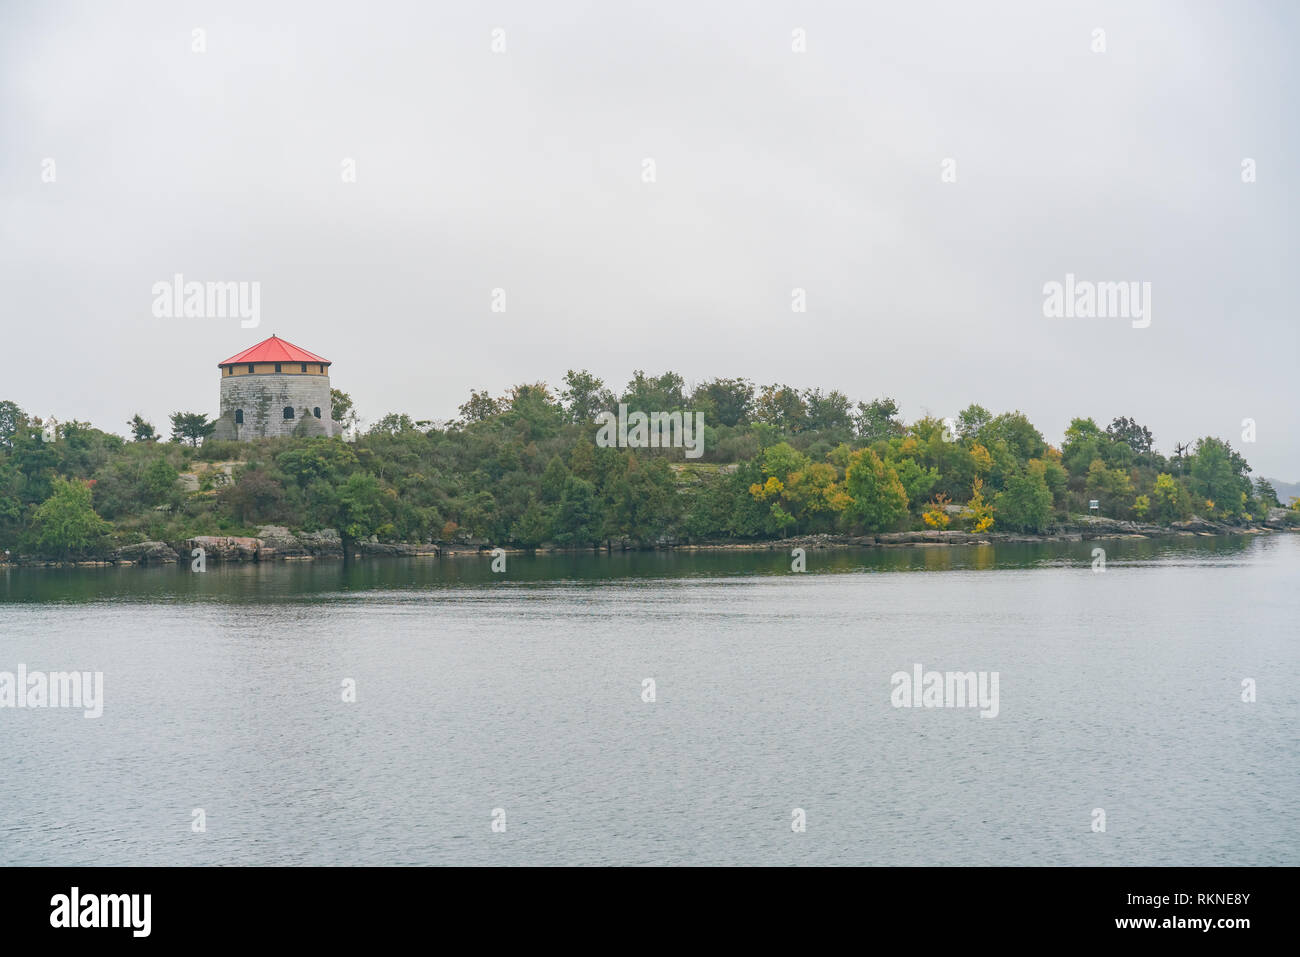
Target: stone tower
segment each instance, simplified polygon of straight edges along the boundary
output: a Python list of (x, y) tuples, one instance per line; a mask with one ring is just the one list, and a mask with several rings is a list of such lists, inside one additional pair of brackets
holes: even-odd
[(337, 436), (343, 433), (343, 424), (332, 420), (329, 371), (330, 361), (273, 336), (221, 362), (220, 413), (212, 438), (223, 440), (250, 440), (268, 437), (297, 436)]

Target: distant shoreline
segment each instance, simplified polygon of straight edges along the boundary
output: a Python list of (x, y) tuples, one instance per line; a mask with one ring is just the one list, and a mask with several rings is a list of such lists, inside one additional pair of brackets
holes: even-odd
[[(380, 558), (467, 558), (494, 554), (555, 556), (663, 552), (743, 552), (807, 550), (980, 546), (1069, 543), (1108, 540), (1152, 540), (1186, 538), (1230, 538), (1300, 531), (1298, 527), (1226, 526), (1205, 522), (1180, 523), (1195, 528), (1154, 526), (1100, 519), (1094, 526), (1071, 526), (1049, 533), (914, 531), (855, 536), (826, 534), (797, 536), (777, 540), (704, 542), (614, 543), (597, 547), (571, 547), (541, 546), (534, 548), (474, 543), (354, 543), (353, 561)], [(155, 552), (138, 558), (111, 557), (64, 561), (24, 557), (0, 562), (0, 568), (104, 568), (185, 564), (194, 547), (205, 547), (205, 560), (215, 565), (267, 564), (285, 562), (341, 562), (344, 558), (340, 547), (295, 554), (266, 543), (267, 539), (207, 536), (169, 546), (162, 543), (142, 543), (120, 551), (155, 545)]]

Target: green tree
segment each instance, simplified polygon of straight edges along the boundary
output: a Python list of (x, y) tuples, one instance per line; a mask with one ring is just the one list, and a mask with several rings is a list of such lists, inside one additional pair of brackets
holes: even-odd
[(603, 381), (586, 370), (577, 371), (569, 369), (564, 378), (565, 387), (560, 394), (567, 421), (574, 424), (583, 425), (594, 423), (596, 415), (602, 411), (616, 412), (613, 394), (605, 385)]
[(1182, 482), (1167, 473), (1159, 473), (1156, 479), (1150, 496), (1152, 503), (1152, 517), (1157, 521), (1165, 524), (1186, 519), (1192, 512), (1189, 495)]
[[(375, 535), (388, 520), (387, 503), (382, 486), (374, 476), (363, 472), (353, 472), (343, 483), (329, 502), (332, 507), (332, 523), (342, 538), (345, 557), (350, 557), (353, 545), (356, 541)], [(316, 483), (315, 488), (321, 488), (325, 483)]]
[(502, 410), (502, 404), (499, 400), (494, 398), (486, 391), (471, 390), (470, 399), (459, 407), (460, 420), (463, 424), (468, 425), (488, 421), (500, 415)]
[(545, 504), (553, 504), (559, 501), (563, 493), (569, 472), (558, 455), (551, 458), (542, 476), (541, 485), (542, 499)]
[(417, 431), (417, 423), (408, 415), (404, 413), (388, 413), (372, 425), (368, 430), (367, 435), (386, 436), (394, 436)]
[(56, 478), (53, 483), (53, 493), (34, 512), (31, 524), (31, 542), (41, 554), (64, 558), (88, 554), (105, 546), (113, 528), (94, 511), (91, 488), (83, 481)]
[(131, 430), (133, 442), (154, 442), (158, 440), (158, 436), (155, 427), (144, 419), (137, 413), (127, 423)]
[(151, 506), (163, 504), (173, 497), (179, 476), (177, 470), (171, 466), (165, 458), (157, 457), (143, 471), (140, 484), (141, 494), (144, 502)]
[(786, 442), (780, 442), (764, 450), (762, 462), (762, 470), (765, 476), (774, 477), (783, 483), (787, 482), (792, 474), (806, 468), (811, 463), (807, 456), (795, 449)]
[[(235, 482), (218, 492), (218, 500), (239, 524), (279, 522), (286, 518), (287, 508), (284, 487), (263, 468), (245, 467), (236, 474)], [(328, 515), (326, 523), (333, 519), (334, 515)]]
[(1120, 469), (1108, 469), (1104, 462), (1099, 458), (1093, 460), (1088, 469), (1085, 490), (1088, 496), (1099, 500), (1102, 513), (1113, 516), (1118, 516), (1126, 510), (1133, 493), (1133, 487), (1128, 473)]
[(545, 383), (519, 384), (513, 388), (509, 402), (500, 417), (503, 424), (514, 431), (524, 441), (541, 441), (557, 434), (564, 423), (565, 411), (558, 401), (553, 397)]
[(753, 410), (755, 387), (749, 380), (741, 378), (719, 378), (702, 383), (692, 392), (691, 403), (696, 409), (704, 413), (708, 423), (729, 427), (735, 427), (748, 424)]
[(902, 424), (898, 419), (899, 407), (893, 398), (883, 397), (867, 403), (858, 403), (857, 431), (859, 436), (868, 443), (885, 440), (903, 434), (904, 429)]
[(1140, 456), (1146, 455), (1152, 452), (1154, 444), (1153, 436), (1149, 429), (1141, 425), (1134, 420), (1127, 417), (1116, 417), (1106, 429), (1106, 433), (1112, 441), (1125, 444), (1136, 454)]
[(847, 438), (853, 434), (854, 422), (852, 405), (848, 397), (836, 390), (823, 394), (820, 389), (807, 389), (801, 394), (806, 410), (806, 426), (810, 430)]
[(772, 427), (782, 433), (791, 434), (802, 431), (807, 425), (807, 407), (798, 390), (784, 384), (771, 384), (761, 388), (755, 403), (753, 417), (755, 421)]
[(360, 422), (351, 396), (347, 393), (340, 390), (331, 388), (330, 392), (331, 404), (331, 416), (332, 420), (342, 423), (345, 428), (350, 430), (355, 428)]
[(531, 549), (543, 544), (551, 535), (551, 522), (544, 507), (535, 499), (531, 499), (523, 513), (511, 529), (511, 538), (518, 544)]
[(213, 433), (216, 423), (209, 421), (207, 416), (202, 413), (193, 413), (177, 412), (170, 415), (171, 429), (171, 442), (179, 442), (188, 441), (190, 445), (196, 447)]
[(571, 475), (566, 478), (554, 525), (556, 544), (567, 546), (580, 546), (593, 544), (600, 539), (601, 515), (594, 486), (586, 480)]
[(908, 500), (906, 492), (895, 470), (884, 462), (872, 449), (866, 448), (855, 453), (847, 471), (845, 488), (852, 501), (844, 512), (849, 521), (869, 531), (879, 531), (892, 527), (908, 514)]
[(323, 480), (334, 485), (345, 475), (353, 470), (358, 463), (358, 458), (349, 447), (336, 439), (318, 437), (304, 440), (277, 456), (276, 463), (281, 471), (303, 488), (318, 480)]
[(1252, 488), (1248, 474), (1250, 470), (1244, 459), (1235, 452), (1227, 442), (1213, 437), (1206, 437), (1197, 441), (1191, 461), (1191, 484), (1198, 510), (1207, 501), (1215, 502), (1215, 511), (1225, 517), (1234, 517), (1240, 514)]
[(991, 448), (991, 444), (1000, 440), (1004, 441), (1018, 463), (1024, 466), (1030, 459), (1042, 458), (1046, 451), (1046, 443), (1044, 438), (1023, 413), (1016, 411), (1001, 414), (993, 418), (980, 432), (979, 436), (982, 443)]
[(647, 375), (641, 370), (636, 370), (632, 378), (627, 385), (621, 401), (627, 404), (629, 411), (656, 412), (670, 412), (684, 409), (686, 405), (683, 389), (685, 384), (684, 379), (677, 373), (668, 371), (656, 377)]
[(1274, 487), (1267, 479), (1260, 477), (1255, 480), (1256, 497), (1265, 508), (1275, 508), (1282, 507)]
[(982, 406), (973, 403), (957, 415), (957, 435), (964, 440), (973, 440), (990, 421), (992, 417), (990, 412)]
[(933, 468), (924, 468), (911, 458), (890, 461), (904, 489), (908, 500), (914, 506), (918, 507), (924, 504), (925, 499), (935, 487), (941, 478), (939, 471)]
[(1004, 490), (997, 495), (995, 501), (999, 524), (1026, 532), (1043, 532), (1049, 526), (1052, 508), (1052, 495), (1045, 478), (1041, 462), (1036, 466), (1029, 466), (1010, 477)]
[(1085, 476), (1094, 460), (1102, 459), (1106, 444), (1106, 437), (1095, 421), (1090, 418), (1074, 418), (1066, 430), (1062, 448), (1063, 464), (1071, 476), (1081, 477)]
[(22, 410), (14, 403), (6, 400), (0, 402), (0, 449), (12, 448), (14, 438), (25, 423), (26, 417)]

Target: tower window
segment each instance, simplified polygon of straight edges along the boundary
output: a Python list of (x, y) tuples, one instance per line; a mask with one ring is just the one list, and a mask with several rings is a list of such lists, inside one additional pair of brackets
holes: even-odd
[(320, 407), (314, 407), (313, 414), (315, 418), (320, 419), (321, 417), (321, 411)]
[(307, 373), (308, 369), (308, 368), (306, 363), (302, 363), (301, 366), (301, 372), (303, 373)]
[(295, 414), (293, 406), (286, 406), (283, 410), (283, 419), (288, 420), (293, 419)]
[(249, 363), (247, 369), (248, 374), (253, 374), (255, 370), (254, 364)]
[(281, 364), (276, 362), (275, 367), (275, 371), (278, 375), (282, 372)]
[(242, 425), (244, 422), (244, 413), (242, 409), (239, 409), (235, 411), (234, 421), (236, 425)]

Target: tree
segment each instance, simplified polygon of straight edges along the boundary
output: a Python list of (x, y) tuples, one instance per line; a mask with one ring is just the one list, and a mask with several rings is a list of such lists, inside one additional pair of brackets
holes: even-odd
[(470, 399), (458, 408), (462, 423), (468, 425), (486, 421), (499, 415), (502, 410), (502, 403), (493, 397), (486, 391), (471, 390)]
[(542, 544), (549, 538), (551, 531), (551, 522), (546, 513), (546, 509), (534, 498), (530, 500), (526, 509), (511, 529), (511, 538), (517, 543), (531, 550)]
[(585, 370), (577, 371), (569, 369), (564, 378), (565, 387), (559, 395), (564, 406), (567, 422), (582, 425), (594, 422), (597, 414), (602, 411), (613, 411), (615, 403), (612, 392), (606, 388), (603, 381)]
[(787, 385), (773, 383), (761, 388), (755, 404), (753, 416), (755, 421), (771, 426), (775, 429), (785, 433), (796, 433), (803, 430), (807, 424), (807, 409), (804, 401), (797, 390)]
[(1186, 519), (1191, 513), (1190, 497), (1182, 482), (1167, 473), (1159, 473), (1151, 491), (1152, 516), (1156, 521), (1167, 524), (1176, 521)]
[(155, 427), (144, 419), (137, 413), (127, 423), (131, 430), (133, 442), (157, 442), (158, 436)]
[(25, 423), (26, 417), (22, 410), (14, 403), (6, 400), (0, 402), (0, 449), (12, 448), (14, 438)]
[(216, 423), (209, 421), (207, 415), (200, 413), (191, 413), (178, 412), (171, 414), (170, 419), (172, 431), (170, 441), (175, 442), (189, 441), (190, 445), (196, 447), (214, 432)]
[(1057, 450), (1049, 448), (1047, 454), (1041, 461), (1043, 465), (1045, 480), (1053, 496), (1054, 504), (1063, 506), (1066, 498), (1069, 476), (1061, 461), (1061, 455)]
[(668, 371), (656, 377), (647, 375), (641, 370), (636, 370), (632, 380), (628, 383), (621, 401), (627, 404), (630, 411), (641, 411), (646, 413), (679, 411), (685, 408), (686, 402), (683, 391), (685, 383), (683, 377), (673, 371)]
[(941, 530), (947, 528), (950, 523), (950, 518), (945, 508), (948, 503), (948, 497), (940, 492), (928, 505), (923, 514), (923, 519), (926, 525)]
[(626, 538), (638, 542), (648, 542), (667, 532), (675, 523), (681, 507), (681, 500), (667, 462), (663, 458), (642, 459), (629, 450), (615, 456), (603, 489), (605, 524), (601, 538)]
[(858, 403), (858, 416), (857, 423), (858, 435), (868, 443), (889, 439), (903, 434), (903, 425), (898, 419), (899, 407), (893, 398), (883, 397), (867, 403)]
[(1267, 479), (1260, 477), (1255, 480), (1256, 497), (1265, 508), (1274, 508), (1281, 507), (1275, 488)]
[(983, 495), (983, 479), (976, 477), (973, 482), (972, 495), (967, 506), (969, 510), (972, 530), (976, 532), (982, 532), (990, 530), (994, 524), (994, 506), (990, 503), (986, 502)]
[(1228, 442), (1212, 437), (1206, 437), (1197, 441), (1191, 461), (1191, 482), (1192, 490), (1198, 500), (1213, 501), (1218, 512), (1225, 517), (1233, 517), (1240, 514), (1247, 498), (1253, 490), (1248, 475), (1250, 468), (1242, 457), (1232, 449)]
[(353, 401), (349, 394), (337, 389), (332, 388), (330, 392), (331, 402), (331, 417), (333, 421), (339, 422), (349, 431), (355, 429), (359, 423), (359, 418), (354, 408)]
[(550, 505), (559, 501), (563, 493), (569, 472), (558, 455), (551, 458), (542, 476), (541, 485), (542, 499), (544, 503)]
[(538, 441), (552, 437), (559, 432), (564, 422), (565, 412), (561, 405), (552, 395), (546, 383), (517, 384), (512, 390), (509, 401), (501, 415), (501, 421), (518, 434), (523, 441)]
[(1099, 457), (1093, 460), (1088, 469), (1085, 490), (1088, 496), (1099, 500), (1102, 512), (1116, 516), (1125, 510), (1133, 492), (1132, 482), (1127, 472), (1120, 469), (1109, 469)]
[(64, 558), (86, 554), (104, 545), (113, 528), (94, 511), (90, 486), (81, 481), (56, 478), (53, 483), (53, 493), (34, 512), (31, 525), (31, 542), (41, 553)]
[(748, 380), (741, 378), (719, 378), (701, 384), (692, 392), (691, 403), (697, 409), (704, 412), (708, 421), (721, 426), (734, 427), (746, 424), (750, 421), (754, 402), (754, 384)]
[(893, 526), (908, 513), (908, 500), (905, 490), (894, 469), (882, 461), (872, 449), (866, 448), (854, 454), (846, 476), (845, 488), (852, 500), (845, 513), (848, 519), (869, 531), (879, 531)]
[(809, 465), (809, 458), (786, 442), (780, 442), (766, 449), (763, 454), (762, 465), (762, 470), (765, 476), (773, 476), (783, 483), (787, 481), (792, 473), (802, 470)]
[(588, 545), (598, 541), (601, 524), (601, 516), (594, 485), (585, 480), (571, 475), (566, 478), (554, 525), (556, 544), (568, 546)]
[(992, 417), (990, 412), (982, 406), (973, 403), (957, 415), (957, 435), (963, 440), (973, 440), (984, 427), (990, 422)]
[(1042, 458), (1046, 450), (1046, 443), (1044, 438), (1023, 413), (1016, 411), (1001, 414), (993, 418), (980, 432), (981, 439), (986, 444), (1002, 439), (1021, 465), (1034, 458)]
[(244, 468), (238, 473), (234, 482), (218, 493), (218, 500), (240, 524), (280, 521), (285, 515), (285, 495), (283, 486), (262, 468)]
[(851, 403), (847, 396), (836, 390), (823, 394), (819, 389), (806, 389), (802, 395), (806, 410), (807, 429), (811, 430), (841, 434), (846, 437), (851, 436), (854, 425)]
[(1106, 429), (1106, 433), (1112, 441), (1126, 444), (1132, 451), (1140, 456), (1149, 454), (1152, 450), (1154, 443), (1152, 434), (1149, 429), (1126, 417), (1116, 417)]
[[(374, 535), (387, 520), (387, 513), (384, 492), (378, 480), (372, 475), (362, 472), (353, 472), (338, 490), (333, 502), (333, 524), (341, 536), (345, 558), (350, 558), (353, 542)], [(317, 483), (313, 488), (320, 488), (323, 483)]]
[(165, 458), (157, 457), (145, 469), (141, 477), (140, 486), (141, 495), (146, 503), (154, 506), (165, 503), (173, 495), (180, 474), (171, 466)]
[(352, 471), (358, 463), (358, 459), (350, 447), (335, 439), (317, 438), (310, 439), (295, 447), (282, 452), (276, 459), (276, 464), (285, 475), (295, 481), (300, 487), (305, 488), (315, 481), (320, 480), (336, 485), (342, 477)]
[(910, 457), (891, 461), (890, 465), (894, 468), (909, 501), (919, 506), (935, 487), (940, 479), (940, 472), (933, 468), (924, 468)]
[(1087, 473), (1093, 461), (1103, 458), (1103, 453), (1106, 443), (1106, 436), (1092, 418), (1074, 418), (1066, 430), (1062, 448), (1063, 464), (1071, 476), (1082, 477)]
[(996, 496), (997, 509), (1002, 523), (1014, 529), (1030, 532), (1040, 532), (1046, 530), (1050, 521), (1052, 505), (1052, 494), (1046, 482), (1040, 461), (1037, 467), (1030, 466), (1010, 477), (1004, 490)]

